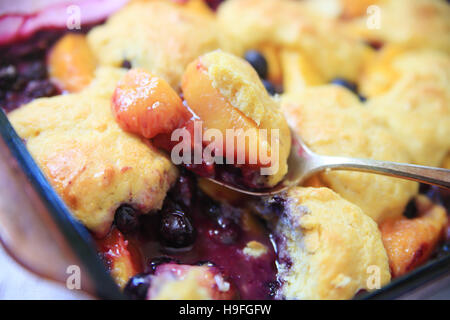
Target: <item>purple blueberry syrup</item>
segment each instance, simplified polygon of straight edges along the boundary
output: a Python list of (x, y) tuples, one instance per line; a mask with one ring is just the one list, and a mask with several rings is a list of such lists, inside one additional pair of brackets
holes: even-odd
[[(242, 226), (242, 212), (238, 209), (217, 203), (208, 197), (199, 190), (195, 190), (195, 195), (190, 192), (185, 194), (188, 199), (180, 200), (174, 200), (173, 193), (170, 193), (166, 200), (165, 206), (178, 208), (177, 211), (181, 211), (180, 207), (183, 207), (183, 215), (188, 217), (196, 234), (195, 240), (192, 244), (186, 243), (180, 246), (167, 245), (167, 237), (178, 239), (178, 230), (174, 230), (174, 235), (166, 235), (161, 238), (161, 230), (158, 230), (165, 215), (164, 208), (160, 213), (140, 216), (141, 231), (135, 235), (140, 245), (141, 254), (147, 267), (146, 272), (153, 272), (157, 265), (173, 261), (182, 264), (215, 266), (233, 283), (242, 299), (269, 299), (273, 298), (274, 283), (276, 283), (276, 254), (269, 237), (269, 233), (262, 224), (259, 230), (244, 230)], [(269, 249), (267, 253), (257, 258), (253, 258), (246, 255), (242, 251), (249, 241), (257, 241), (265, 245)], [(180, 183), (185, 184), (195, 185), (193, 174), (182, 170), (182, 174), (177, 185), (171, 190), (180, 190)], [(191, 207), (186, 207), (183, 203), (191, 203)], [(170, 229), (165, 231), (170, 234)]]
[[(50, 97), (61, 93), (48, 77), (46, 59), (48, 53), (55, 42), (65, 34), (68, 33), (68, 29), (50, 29), (39, 31), (26, 40), (19, 40), (9, 44), (0, 46), (0, 106), (5, 112), (9, 112), (37, 98), (44, 97)], [(90, 25), (83, 28), (77, 32), (85, 33), (95, 25)]]

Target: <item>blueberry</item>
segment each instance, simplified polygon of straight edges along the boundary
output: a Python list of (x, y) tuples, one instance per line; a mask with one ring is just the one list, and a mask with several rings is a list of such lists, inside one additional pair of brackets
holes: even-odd
[(160, 236), (163, 243), (169, 247), (177, 248), (181, 248), (186, 247), (190, 245), (194, 242), (195, 238), (195, 231), (189, 218), (180, 210), (165, 210), (162, 215), (160, 225)]
[(430, 186), (428, 190), (426, 190), (425, 195), (434, 203), (442, 206), (448, 210), (450, 210), (450, 191), (440, 188), (436, 186)]
[(182, 204), (187, 208), (191, 207), (195, 195), (196, 189), (196, 185), (195, 176), (184, 168), (181, 168), (179, 178), (175, 186), (171, 189), (170, 194), (171, 198), (176, 202)]
[(263, 55), (259, 52), (255, 50), (250, 50), (245, 53), (245, 60), (247, 60), (253, 67), (261, 78), (264, 79), (267, 77), (268, 67), (267, 62)]
[(262, 80), (262, 82), (267, 91), (270, 95), (275, 95), (277, 93), (275, 88), (273, 84), (270, 81), (266, 80)]
[(417, 215), (417, 208), (416, 204), (415, 199), (411, 199), (408, 203), (405, 209), (403, 214), (406, 218), (411, 219), (415, 218)]
[(275, 195), (267, 201), (269, 207), (271, 212), (274, 212), (276, 215), (281, 216), (285, 209), (286, 201), (284, 198), (278, 195)]
[(0, 89), (8, 90), (12, 87), (17, 77), (17, 73), (16, 69), (13, 65), (9, 65), (0, 68)]
[(138, 220), (138, 214), (131, 206), (127, 205), (122, 205), (117, 209), (115, 213), (114, 222), (117, 228), (123, 233), (129, 233), (133, 232), (137, 230), (139, 225)]
[(48, 97), (56, 94), (57, 90), (55, 86), (48, 80), (31, 80), (26, 86), (24, 93), (26, 97), (32, 99), (42, 97)]
[(359, 94), (358, 93), (358, 89), (356, 84), (341, 78), (337, 78), (333, 80), (332, 79), (331, 83), (337, 85), (342, 86), (346, 88), (356, 94), (361, 102), (366, 102), (367, 98), (366, 97)]
[(34, 80), (45, 79), (47, 76), (47, 71), (45, 63), (41, 61), (33, 61), (28, 63), (20, 65), (19, 70), (20, 76), (28, 80)]
[(234, 223), (231, 219), (220, 217), (217, 220), (218, 228), (211, 230), (211, 234), (215, 240), (223, 244), (229, 245), (235, 243), (239, 238), (240, 234), (240, 230), (236, 223)]
[(356, 84), (353, 83), (341, 78), (337, 78), (333, 80), (332, 79), (331, 83), (337, 85), (342, 86), (346, 88), (355, 93), (357, 93), (357, 88)]
[(276, 196), (262, 198), (254, 201), (253, 206), (254, 209), (259, 215), (269, 217), (274, 216), (272, 215), (280, 216), (284, 213), (286, 205), (286, 199), (279, 195), (274, 195)]
[(443, 244), (437, 249), (437, 253), (436, 257), (439, 258), (444, 257), (450, 255), (450, 241), (448, 241)]
[(130, 298), (138, 300), (145, 300), (147, 296), (147, 293), (151, 283), (151, 275), (147, 273), (143, 273), (135, 275), (131, 278), (130, 279), (124, 289), (124, 294), (128, 296)]
[(209, 217), (211, 217), (215, 218), (219, 217), (221, 213), (221, 209), (219, 205), (215, 201), (211, 200), (207, 202), (206, 208), (206, 212)]
[(180, 262), (179, 260), (172, 258), (168, 256), (161, 256), (159, 257), (154, 258), (149, 262), (148, 267), (149, 265), (149, 272), (154, 273), (159, 265), (169, 263), (174, 263), (179, 264)]
[(121, 68), (130, 69), (132, 68), (132, 65), (130, 61), (128, 60), (123, 60), (121, 66)]

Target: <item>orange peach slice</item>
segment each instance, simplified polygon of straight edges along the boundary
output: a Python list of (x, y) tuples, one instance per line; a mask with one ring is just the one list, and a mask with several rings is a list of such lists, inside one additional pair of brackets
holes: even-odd
[(400, 55), (406, 51), (406, 48), (400, 45), (394, 44), (387, 44), (379, 51), (373, 54), (373, 57), (364, 64), (364, 67), (360, 76), (359, 86), (359, 90), (361, 94), (367, 97), (372, 97), (384, 94), (399, 80), (400, 76), (399, 72), (395, 68), (393, 64), (394, 60)]
[(447, 224), (447, 217), (444, 208), (436, 205), (431, 204), (427, 198), (421, 196), (415, 200), (420, 212), (426, 212), (423, 216), (412, 219), (408, 219), (404, 217), (397, 219), (389, 219), (382, 222), (380, 228), (384, 245), (387, 253), (392, 274), (393, 277), (398, 277), (412, 270), (426, 261), (434, 250), (443, 233), (443, 230)]
[[(245, 154), (245, 163), (251, 165), (250, 157), (252, 150), (259, 150), (261, 147), (263, 154), (270, 154), (270, 145), (261, 143), (259, 138), (245, 140), (245, 132), (257, 131), (258, 127), (254, 120), (249, 118), (236, 108), (222, 95), (218, 89), (214, 88), (211, 79), (207, 76), (206, 68), (199, 59), (191, 63), (187, 68), (183, 76), (182, 83), (182, 87), (184, 98), (191, 109), (203, 122), (203, 130), (212, 129), (217, 129), (222, 133), (223, 139), (223, 146), (217, 145), (214, 147), (223, 151), (223, 156), (227, 156), (226, 141), (227, 129), (235, 130), (234, 151), (229, 153), (234, 154), (234, 161)], [(254, 165), (261, 165), (259, 157), (252, 154), (254, 161)], [(245, 144), (239, 143), (239, 141), (247, 141)], [(236, 131), (241, 128), (243, 131)]]
[(246, 199), (244, 195), (240, 193), (233, 190), (229, 189), (203, 178), (198, 178), (198, 187), (206, 194), (213, 199), (219, 202), (228, 202), (226, 203), (237, 205)]
[(260, 49), (264, 56), (267, 62), (268, 66), (268, 74), (267, 79), (271, 82), (278, 85), (281, 85), (283, 81), (282, 68), (279, 49), (271, 45), (263, 45)]
[(94, 71), (96, 66), (95, 58), (88, 44), (84, 35), (74, 34), (68, 34), (62, 38), (55, 44), (50, 53), (48, 59), (48, 64), (49, 74), (52, 79), (60, 89), (72, 92), (77, 92), (81, 90), (89, 84), (93, 78)]
[(369, 6), (377, 4), (380, 0), (341, 0), (340, 3), (342, 10), (342, 17), (345, 19), (351, 19), (359, 17), (367, 14), (367, 9)]
[(112, 102), (112, 110), (116, 120), (121, 127), (126, 131), (138, 134), (146, 138), (152, 138), (161, 133), (170, 133), (177, 128), (183, 125), (191, 116), (190, 112), (183, 106), (181, 98), (177, 94), (166, 81), (141, 69), (134, 69), (129, 71), (118, 84), (113, 95)]
[(99, 250), (103, 255), (108, 264), (111, 275), (119, 286), (123, 288), (131, 277), (137, 274), (140, 270), (136, 263), (137, 257), (133, 257), (132, 251), (129, 247), (129, 243), (118, 229), (113, 229), (107, 237), (98, 241)]
[(326, 82), (324, 78), (316, 67), (312, 63), (311, 59), (309, 59), (302, 53), (296, 50), (288, 49), (283, 49), (280, 54), (283, 79), (284, 92), (296, 92), (308, 86), (315, 86), (325, 84)]

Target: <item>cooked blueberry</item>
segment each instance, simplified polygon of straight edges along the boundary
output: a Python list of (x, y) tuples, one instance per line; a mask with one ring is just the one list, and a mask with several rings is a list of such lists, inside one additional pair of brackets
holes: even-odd
[(267, 201), (270, 210), (279, 216), (284, 212), (285, 208), (286, 200), (282, 197), (278, 195), (275, 195)]
[(131, 206), (127, 205), (122, 205), (116, 210), (115, 215), (114, 222), (117, 228), (123, 233), (128, 233), (133, 232), (137, 230), (139, 225), (138, 220), (138, 214)]
[(56, 94), (57, 90), (55, 86), (48, 80), (31, 80), (27, 85), (24, 92), (25, 96), (31, 99), (42, 97), (48, 97)]
[(45, 63), (41, 61), (33, 61), (28, 63), (20, 65), (19, 70), (20, 76), (28, 80), (36, 80), (43, 79), (47, 77), (47, 71)]
[(367, 98), (366, 97), (359, 94), (358, 95), (358, 96), (361, 102), (366, 102), (367, 100)]
[(224, 244), (228, 245), (233, 244), (239, 239), (240, 234), (240, 230), (238, 226), (232, 220), (227, 218), (219, 217), (217, 221), (218, 228), (215, 228), (210, 231), (210, 235), (217, 241)]
[(431, 187), (431, 185), (420, 183), (419, 186), (419, 193), (422, 194), (426, 194)]
[(149, 262), (148, 266), (149, 268), (149, 272), (154, 273), (159, 265), (167, 263), (175, 263), (179, 264), (180, 263), (179, 260), (166, 256), (162, 256), (154, 258)]
[(277, 93), (275, 88), (273, 84), (270, 81), (266, 80), (262, 80), (262, 82), (267, 91), (270, 95), (275, 95)]
[(273, 215), (281, 216), (285, 210), (286, 200), (282, 196), (276, 195), (275, 196), (262, 198), (263, 199), (258, 199), (253, 202), (253, 206), (254, 210), (258, 212), (259, 215), (269, 217)]
[(123, 60), (121, 66), (123, 68), (127, 69), (131, 69), (132, 67), (132, 65), (130, 61), (128, 60)]
[(439, 258), (441, 258), (450, 255), (450, 243), (449, 241), (444, 243), (439, 247), (437, 248), (437, 252), (436, 257)]
[(130, 298), (138, 300), (145, 300), (147, 295), (147, 293), (151, 283), (151, 276), (150, 274), (142, 273), (143, 274), (138, 274), (132, 277), (128, 282), (124, 289), (124, 294), (128, 296)]
[(436, 186), (430, 186), (428, 190), (426, 190), (425, 194), (433, 203), (441, 205), (448, 209), (449, 207), (450, 209), (450, 191), (446, 189), (440, 188)]
[(6, 90), (12, 87), (15, 81), (17, 76), (17, 72), (15, 67), (13, 65), (9, 65), (0, 68), (0, 88), (4, 90)]
[(259, 52), (255, 50), (250, 50), (245, 53), (245, 60), (247, 60), (253, 67), (261, 78), (264, 79), (267, 77), (268, 67), (267, 62), (264, 56)]
[(208, 216), (212, 217), (216, 217), (220, 216), (221, 212), (220, 206), (217, 203), (213, 202), (207, 207), (207, 212)]
[(178, 210), (165, 210), (162, 215), (161, 219), (160, 228), (160, 236), (164, 244), (170, 247), (177, 248), (187, 247), (193, 243), (195, 239), (195, 231), (189, 218), (182, 212)]
[(411, 219), (415, 218), (417, 215), (417, 208), (416, 203), (414, 199), (411, 199), (408, 203), (404, 211), (404, 214), (403, 214), (406, 218)]
[(355, 93), (357, 93), (357, 88), (356, 84), (353, 83), (341, 78), (337, 78), (333, 80), (332, 79), (331, 83), (337, 85), (342, 86), (346, 88)]
[(192, 173), (188, 171), (184, 168), (180, 168), (180, 176), (176, 184), (171, 190), (170, 194), (172, 199), (177, 202), (182, 204), (187, 208), (191, 207), (191, 204), (195, 195), (196, 186), (195, 177)]

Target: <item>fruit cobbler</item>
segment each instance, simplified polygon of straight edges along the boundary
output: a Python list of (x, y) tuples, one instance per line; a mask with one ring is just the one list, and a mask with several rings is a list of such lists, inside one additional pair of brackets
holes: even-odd
[[(291, 129), (314, 151), (320, 154), (374, 159), (450, 168), (450, 4), (440, 0), (380, 0), (364, 1), (342, 0), (238, 0), (216, 1), (190, 0), (131, 0), (100, 22), (91, 23), (75, 33), (55, 26), (38, 29), (13, 39), (0, 37), (0, 104), (42, 171), (73, 214), (94, 236), (99, 256), (124, 294), (134, 299), (352, 299), (357, 293), (375, 290), (434, 258), (450, 253), (450, 191), (395, 178), (361, 172), (325, 171), (312, 176), (303, 184), (275, 196), (255, 197), (241, 194), (209, 181), (211, 177), (250, 190), (262, 190), (278, 185), (289, 170), (287, 162), (291, 146)], [(179, 131), (194, 136), (198, 123), (217, 134), (180, 142)], [(171, 156), (175, 151), (185, 160), (209, 152), (214, 157), (197, 162), (175, 161)], [(373, 10), (381, 11), (379, 25), (372, 27), (366, 22)], [(263, 129), (269, 134), (247, 137), (244, 132)], [(239, 133), (232, 138), (225, 134), (230, 128)]]

